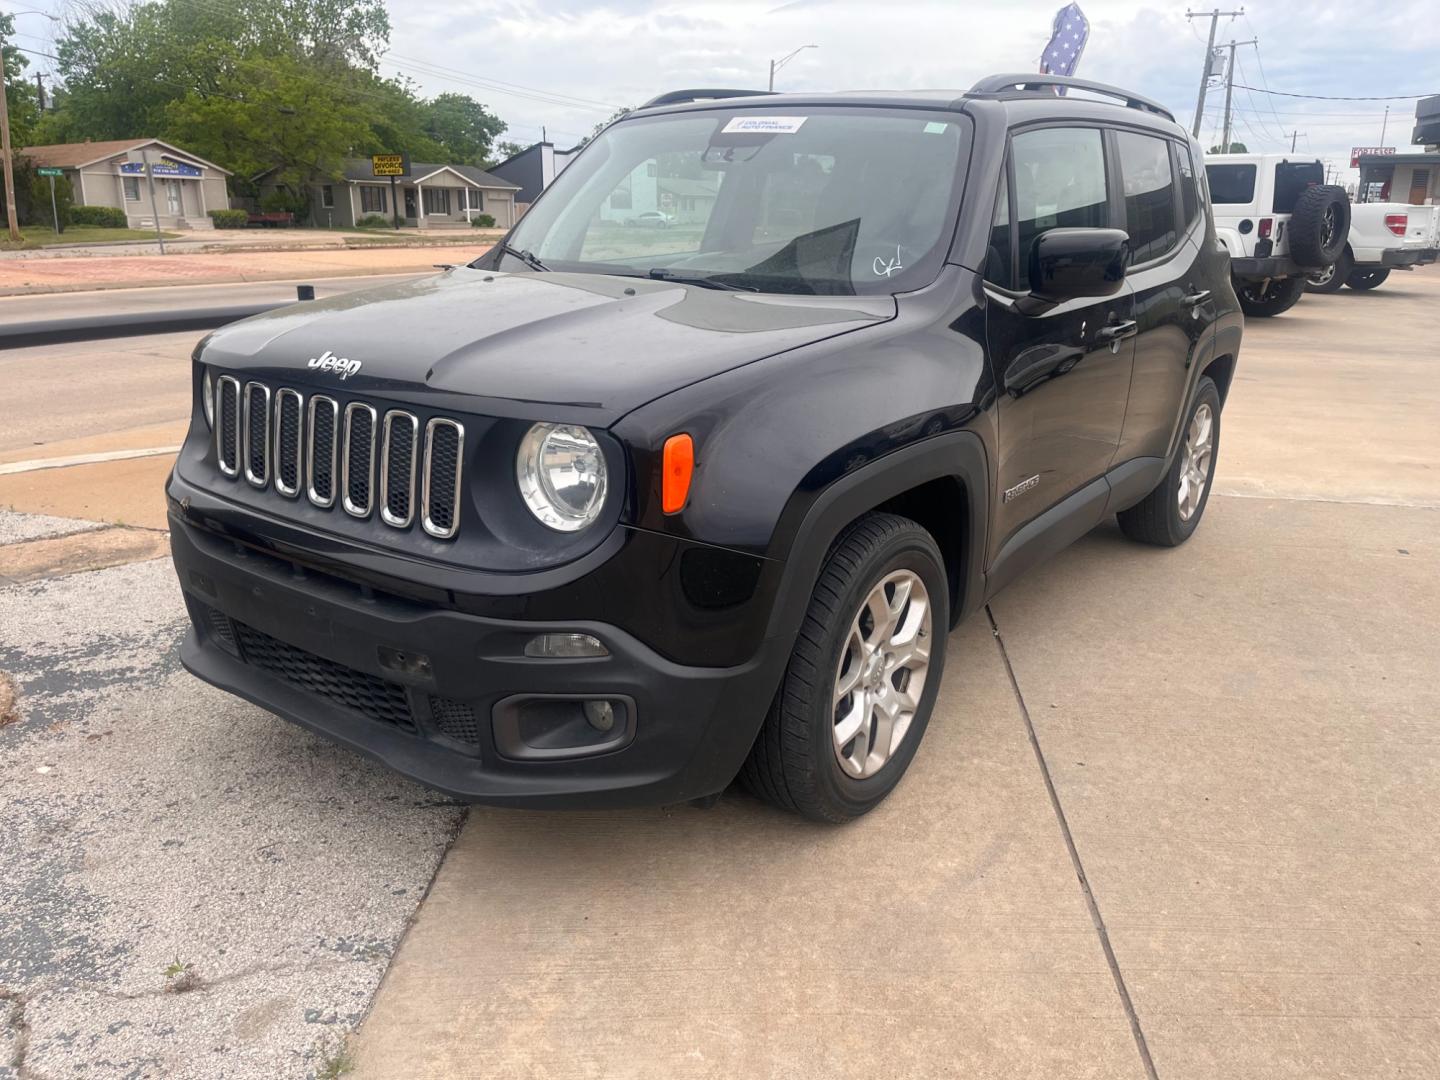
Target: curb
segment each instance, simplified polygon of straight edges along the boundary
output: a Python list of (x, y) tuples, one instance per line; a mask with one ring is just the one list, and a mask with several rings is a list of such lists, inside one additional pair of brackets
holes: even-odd
[(209, 329), (295, 303), (290, 300), (194, 308), (36, 320), (0, 327), (0, 349), (68, 343), (117, 337), (136, 336)]

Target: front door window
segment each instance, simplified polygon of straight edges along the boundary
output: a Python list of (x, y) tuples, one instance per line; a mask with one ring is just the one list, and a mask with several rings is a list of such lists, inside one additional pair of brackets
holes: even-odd
[(417, 218), (416, 203), (414, 188), (405, 190), (405, 216), (408, 218)]
[(165, 189), (168, 213), (172, 216), (180, 216), (183, 212), (183, 207), (180, 180), (166, 180)]

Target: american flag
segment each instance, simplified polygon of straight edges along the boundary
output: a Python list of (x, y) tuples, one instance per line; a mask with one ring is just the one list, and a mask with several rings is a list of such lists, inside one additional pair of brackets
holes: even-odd
[(1088, 39), (1089, 29), (1088, 21), (1077, 3), (1070, 3), (1058, 11), (1054, 19), (1052, 37), (1041, 58), (1040, 73), (1067, 76), (1073, 75)]

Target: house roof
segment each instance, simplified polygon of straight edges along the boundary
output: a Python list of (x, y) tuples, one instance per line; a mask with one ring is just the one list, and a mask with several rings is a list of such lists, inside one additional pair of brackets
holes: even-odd
[(19, 153), (43, 167), (82, 168), (143, 147), (158, 146), (169, 152), (198, 163), (229, 176), (229, 171), (196, 155), (155, 138), (132, 138), (128, 139), (48, 145), (23, 148)]
[(572, 155), (577, 152), (583, 147), (584, 143), (579, 143), (568, 149), (562, 149), (547, 141), (534, 143), (516, 152), (502, 161), (495, 164), (492, 168), (496, 168), (518, 160), (531, 153), (538, 151), (547, 146), (551, 148), (555, 154), (562, 157)]
[(675, 177), (659, 178), (658, 185), (661, 190), (667, 191), (674, 195), (713, 198), (718, 197), (718, 190), (715, 185), (702, 180)]
[[(508, 190), (519, 190), (519, 186), (504, 180), (474, 166), (436, 163), (411, 162), (410, 175), (401, 179), (405, 182), (415, 183), (442, 171), (450, 171), (477, 187)], [(343, 165), (343, 179), (353, 182), (384, 180), (373, 176), (370, 159), (348, 159)]]

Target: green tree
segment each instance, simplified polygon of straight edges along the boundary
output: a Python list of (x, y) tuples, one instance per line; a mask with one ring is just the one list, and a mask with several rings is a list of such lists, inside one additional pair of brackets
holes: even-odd
[(13, 18), (0, 12), (0, 38), (7, 42), (3, 46), (3, 61), (6, 78), (6, 101), (9, 113), (12, 148), (16, 151), (28, 145), (34, 144), (33, 135), (39, 116), (38, 103), (34, 86), (22, 75), (29, 62), (18, 48), (8, 43), (13, 38)]
[(481, 165), (489, 158), (492, 144), (505, 129), (505, 124), (483, 105), (467, 95), (456, 93), (443, 93), (426, 103), (425, 132), (442, 147), (445, 153), (444, 160), (459, 164)]
[(1248, 153), (1248, 148), (1243, 142), (1231, 142), (1228, 150), (1223, 150), (1219, 144), (1211, 147), (1206, 151), (1210, 154), (1231, 153)]

